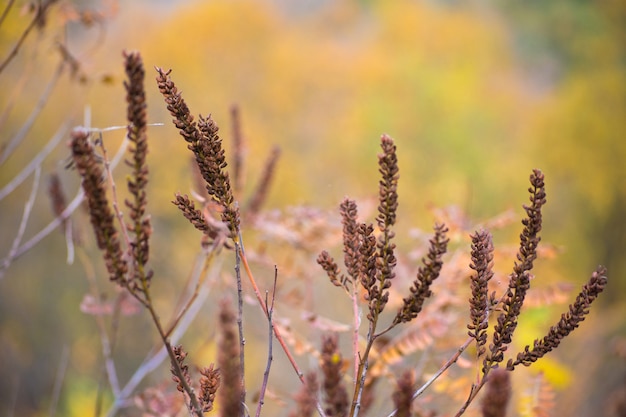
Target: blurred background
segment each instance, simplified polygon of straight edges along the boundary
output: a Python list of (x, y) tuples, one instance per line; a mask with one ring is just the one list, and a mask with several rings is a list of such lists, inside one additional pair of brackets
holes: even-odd
[[(190, 155), (173, 125), (154, 81), (157, 67), (168, 69), (194, 114), (211, 115), (220, 127), (228, 155), (232, 135), (231, 108), (239, 106), (247, 162), (245, 196), (250, 193), (273, 146), (278, 145), (282, 152), (266, 207), (281, 210), (303, 205), (334, 212), (345, 195), (364, 200), (376, 196), (379, 137), (385, 132), (397, 142), (400, 170), (399, 242), (410, 244), (408, 229), (429, 231), (439, 212), (460, 213), (471, 234), (473, 226), (510, 210), (520, 219), (532, 168), (545, 172), (548, 198), (542, 235), (557, 257), (537, 261), (537, 283), (572, 283), (571, 300), (599, 263), (608, 267), (609, 285), (585, 323), (558, 351), (525, 372), (530, 376), (542, 371), (555, 388), (558, 403), (553, 415), (591, 416), (612, 414), (610, 403), (622, 392), (626, 374), (624, 358), (626, 274), (626, 4), (615, 0), (506, 3), (498, 1), (271, 1), (9, 1), (2, 2), (0, 24), (0, 257), (3, 261), (0, 294), (0, 415), (92, 415), (101, 364), (99, 336), (94, 318), (78, 308), (92, 288), (86, 272), (92, 266), (102, 293), (115, 294), (105, 281), (101, 262), (87, 263), (77, 255), (69, 265), (64, 232), (55, 230), (23, 254), (12, 255), (56, 217), (47, 193), (50, 176), (56, 172), (70, 201), (79, 188), (76, 172), (67, 169), (69, 129), (81, 125), (103, 129), (125, 125), (123, 50), (140, 50), (145, 65), (149, 123), (164, 124), (149, 128), (151, 174), (149, 208), (155, 229), (153, 243), (154, 290), (166, 311), (169, 297), (185, 279), (199, 251), (199, 237), (170, 203), (174, 192), (190, 193)], [(118, 344), (120, 380), (128, 379), (149, 350), (155, 334), (146, 316), (122, 322)], [(519, 345), (541, 337), (567, 307), (567, 302), (529, 312)], [(494, 245), (515, 244), (519, 230), (518, 222), (495, 232)], [(102, 133), (111, 158), (125, 135), (124, 129)], [(75, 227), (77, 239), (92, 242), (91, 230), (84, 220)], [(28, 199), (34, 199), (28, 221), (22, 221)], [(90, 242), (85, 258), (97, 259), (97, 252)], [(312, 271), (319, 247), (306, 258)], [(210, 348), (197, 359), (212, 361)], [(40, 170), (34, 169), (33, 157), (41, 158)], [(117, 172), (123, 185), (125, 167)]]

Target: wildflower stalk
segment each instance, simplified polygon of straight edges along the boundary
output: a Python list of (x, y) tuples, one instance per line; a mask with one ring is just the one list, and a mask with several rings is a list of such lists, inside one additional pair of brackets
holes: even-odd
[(510, 359), (507, 365), (507, 369), (512, 370), (519, 364), (528, 366), (542, 357), (549, 352), (558, 347), (563, 339), (576, 329), (589, 313), (589, 309), (592, 303), (604, 289), (607, 283), (606, 268), (600, 265), (593, 273), (588, 281), (583, 287), (573, 304), (569, 306), (568, 312), (562, 314), (561, 318), (557, 324), (551, 327), (547, 335), (542, 340), (536, 339), (531, 350), (527, 344), (523, 351), (518, 354), (516, 360)]

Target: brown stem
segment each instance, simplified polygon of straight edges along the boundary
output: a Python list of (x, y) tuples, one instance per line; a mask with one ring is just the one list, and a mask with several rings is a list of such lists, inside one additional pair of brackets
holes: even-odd
[[(262, 297), (255, 279), (250, 268), (245, 254), (240, 245), (238, 245), (237, 248), (243, 265), (250, 282), (253, 288), (256, 297), (265, 315), (269, 318), (269, 312), (267, 306)], [(288, 358), (298, 377), (303, 384), (305, 382), (303, 373), (298, 366), (293, 356), (286, 345), (285, 341), (282, 337), (278, 328), (274, 325), (274, 334)]]

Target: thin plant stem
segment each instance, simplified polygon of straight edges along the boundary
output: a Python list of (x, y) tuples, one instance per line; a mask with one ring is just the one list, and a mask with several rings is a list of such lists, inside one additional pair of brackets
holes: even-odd
[(20, 48), (27, 37), (32, 30), (42, 18), (46, 14), (48, 9), (54, 2), (52, 1), (45, 1), (43, 2), (39, 2), (39, 5), (33, 18), (29, 24), (26, 28), (22, 33), (20, 37), (10, 52), (4, 60), (0, 65), (0, 74), (8, 65), (17, 55)]
[(48, 100), (63, 72), (64, 66), (64, 62), (61, 62), (57, 67), (52, 78), (48, 83), (38, 100), (28, 118), (19, 130), (3, 150), (2, 154), (0, 157), (0, 165), (2, 165), (25, 138), (40, 114), (48, 102)]
[[(117, 375), (115, 366), (112, 355), (113, 349), (111, 341), (107, 333), (105, 323), (100, 314), (94, 314), (100, 338), (104, 363), (104, 369), (107, 375), (110, 387), (114, 396), (119, 395), (119, 381)], [(83, 250), (78, 252), (86, 276), (91, 288), (91, 292), (98, 303), (102, 302), (102, 298), (96, 282), (95, 272), (92, 264), (86, 255)]]
[[(173, 369), (173, 373), (179, 378), (179, 384), (187, 395), (188, 395), (190, 403), (190, 412), (199, 417), (203, 416), (202, 408), (200, 405), (192, 387), (188, 384), (179, 362), (173, 350), (171, 343), (164, 330), (152, 302), (151, 296), (146, 284), (145, 280), (140, 281), (144, 287), (143, 290), (143, 294), (145, 298), (144, 304), (149, 313), (169, 356), (171, 364)], [(141, 301), (141, 299), (137, 296), (134, 297)]]
[(70, 124), (68, 121), (59, 128), (46, 144), (17, 175), (14, 176), (11, 181), (0, 190), (0, 200), (4, 199), (4, 198), (16, 189), (25, 179), (29, 177), (31, 173), (35, 171), (36, 168), (40, 166), (45, 158), (55, 149), (62, 139), (66, 137)]
[(75, 250), (73, 232), (73, 227), (71, 221), (67, 221), (65, 224), (65, 228), (64, 232), (66, 243), (67, 252), (66, 263), (71, 266), (74, 262), (75, 254)]
[[(275, 265), (275, 272), (271, 303), (268, 313), (268, 326), (269, 330), (268, 339), (268, 355), (266, 367), (264, 374), (259, 396), (259, 400), (255, 416), (260, 417), (262, 407), (264, 404), (264, 398), (267, 387), (271, 365), (273, 358), (273, 337), (274, 329), (272, 316), (273, 314), (276, 291), (277, 277), (278, 271)], [(265, 298), (265, 302), (268, 303), (267, 296), (268, 298), (268, 293), (266, 290)]]
[[(108, 417), (114, 417), (122, 408), (126, 406), (129, 398), (147, 375), (157, 369), (168, 356), (167, 348), (161, 343), (154, 353), (150, 352), (145, 360), (135, 371), (129, 380), (116, 397), (106, 415)], [(221, 269), (223, 263), (218, 258), (211, 268), (209, 275), (211, 277), (201, 289), (197, 298), (186, 314), (172, 332), (169, 339), (174, 345), (178, 342), (186, 332), (194, 319), (200, 311), (204, 303), (211, 293), (209, 283), (213, 281)]]
[(15, 1), (16, 0), (9, 0), (1, 16), (0, 17), (0, 27), (4, 22), (4, 21), (10, 10), (13, 5), (14, 5)]
[(39, 185), (41, 170), (41, 166), (36, 167), (30, 194), (25, 204), (24, 209), (18, 230), (9, 253), (5, 259), (2, 266), (2, 270), (6, 270), (9, 266), (17, 251), (22, 240), (28, 221), (30, 217)]
[[(101, 132), (96, 132), (99, 136), (98, 142), (102, 151), (102, 159), (111, 189), (111, 197), (113, 210), (119, 223), (127, 250), (130, 250), (131, 242), (128, 232), (128, 228), (123, 219), (123, 215), (119, 209), (116, 184), (113, 177), (113, 172), (108, 159), (107, 152)], [(132, 276), (133, 272), (129, 269), (128, 276)], [(130, 262), (128, 267), (132, 267), (135, 263)], [(128, 137), (124, 140), (127, 141)]]
[(357, 372), (357, 380), (354, 388), (353, 399), (349, 415), (352, 417), (357, 417), (360, 409), (360, 401), (365, 383), (365, 379), (369, 365), (368, 361), (370, 352), (376, 337), (374, 333), (376, 325), (377, 317), (374, 317), (369, 323), (369, 328), (367, 338), (367, 344), (364, 353), (359, 356), (359, 366)]
[(360, 311), (358, 303), (358, 281), (353, 279), (352, 286), (352, 292), (351, 297), (353, 313), (353, 344), (352, 348), (353, 350), (353, 384), (356, 385), (356, 381), (358, 377), (359, 361), (359, 331), (360, 327), (361, 319)]
[[(445, 364), (425, 383), (413, 393), (412, 399), (415, 400), (421, 395), (444, 373), (455, 363), (461, 355), (466, 349), (474, 340), (473, 338), (468, 338), (464, 344), (460, 346), (457, 350)], [(387, 417), (391, 417), (395, 416), (398, 410), (396, 409), (391, 412)]]
[(70, 354), (70, 350), (68, 346), (64, 345), (62, 350), (61, 357), (58, 367), (56, 375), (52, 393), (52, 397), (48, 413), (50, 417), (54, 417), (56, 414), (59, 400), (65, 376), (69, 362)]
[(243, 295), (240, 266), (241, 260), (239, 247), (239, 243), (235, 241), (235, 267), (237, 287), (237, 296), (238, 304), (237, 321), (239, 334), (240, 348), (240, 374), (242, 391), (241, 389), (242, 404), (245, 404), (246, 395), (245, 382), (245, 339), (243, 325)]
[(180, 321), (188, 311), (198, 296), (199, 290), (203, 284), (206, 277), (208, 269), (215, 258), (215, 253), (213, 250), (204, 257), (202, 268), (202, 271), (199, 275), (197, 280), (192, 294), (189, 299), (181, 309), (171, 324), (167, 327), (166, 336), (169, 337)]
[[(267, 306), (262, 297), (255, 279), (249, 266), (246, 256), (241, 247), (237, 247), (240, 253), (240, 257), (245, 270), (254, 291), (256, 297), (266, 317), (269, 317), (269, 312)], [(283, 339), (278, 328), (274, 326), (274, 333), (282, 348), (287, 356), (299, 379), (304, 383), (304, 375), (296, 363), (294, 358)]]

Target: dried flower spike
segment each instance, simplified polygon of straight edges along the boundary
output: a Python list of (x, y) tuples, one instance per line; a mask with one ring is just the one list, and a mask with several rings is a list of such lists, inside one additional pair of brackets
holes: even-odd
[[(56, 217), (60, 217), (66, 207), (66, 199), (60, 179), (58, 173), (54, 173), (50, 175), (49, 181), (48, 192), (52, 205), (53, 212)], [(63, 219), (61, 226), (61, 231), (65, 234), (65, 227), (68, 219)]]
[[(192, 385), (191, 384), (191, 379), (189, 373), (188, 366), (184, 363), (187, 353), (183, 349), (181, 345), (173, 346), (172, 349), (177, 363), (188, 386)], [(177, 390), (181, 393), (185, 391), (183, 382), (181, 380), (181, 376), (177, 375), (176, 367), (172, 363), (171, 367), (172, 379), (177, 385)]]
[(522, 220), (524, 228), (520, 238), (520, 247), (517, 257), (518, 262), (515, 263), (509, 282), (508, 288), (502, 305), (503, 311), (498, 317), (493, 336), (493, 341), (489, 348), (489, 352), (484, 361), (483, 368), (484, 373), (504, 359), (504, 353), (511, 341), (516, 327), (526, 293), (530, 286), (530, 271), (537, 256), (537, 247), (540, 240), (539, 233), (542, 227), (542, 215), (541, 210), (546, 201), (546, 195), (544, 185), (544, 174), (536, 168), (530, 176), (531, 187), (529, 188), (531, 205), (524, 207), (528, 217)]
[(516, 360), (509, 360), (507, 368), (511, 370), (517, 365), (521, 364), (528, 366), (552, 350), (558, 347), (563, 339), (579, 326), (589, 312), (589, 309), (592, 303), (604, 289), (607, 283), (606, 270), (603, 266), (599, 266), (594, 272), (577, 297), (573, 305), (569, 305), (569, 311), (563, 315), (557, 324), (551, 327), (547, 335), (541, 340), (535, 340), (532, 350), (527, 345), (523, 352), (519, 353)]
[(444, 224), (434, 226), (435, 235), (430, 241), (429, 251), (427, 257), (422, 259), (423, 267), (419, 268), (416, 278), (410, 290), (412, 294), (408, 297), (403, 299), (403, 305), (398, 312), (393, 323), (395, 324), (412, 321), (422, 309), (426, 299), (432, 295), (430, 287), (433, 282), (439, 275), (443, 265), (442, 256), (446, 253), (449, 240), (445, 237), (448, 230)]
[(323, 383), (323, 387), (325, 395), (326, 405), (325, 412), (328, 417), (341, 417), (346, 416), (349, 404), (348, 395), (345, 387), (342, 382), (342, 357), (338, 348), (338, 338), (336, 334), (332, 334), (323, 336), (322, 341), (321, 359), (322, 363), (321, 366), (324, 379)]
[(242, 409), (242, 384), (239, 360), (240, 356), (239, 351), (240, 347), (236, 327), (236, 317), (231, 308), (229, 299), (224, 299), (220, 303), (219, 325), (220, 335), (221, 335), (218, 346), (218, 363), (221, 374), (222, 386), (219, 391), (219, 395), (221, 415), (226, 416), (240, 416)]
[(248, 203), (246, 214), (252, 218), (256, 217), (260, 211), (267, 198), (272, 180), (280, 154), (280, 148), (274, 147), (265, 163), (259, 182)]
[(396, 388), (392, 396), (395, 407), (397, 411), (395, 415), (398, 417), (411, 417), (412, 415), (411, 411), (412, 407), (415, 379), (413, 372), (410, 370), (406, 370), (398, 379)]
[(216, 393), (220, 385), (220, 373), (219, 369), (215, 369), (213, 363), (207, 368), (203, 368), (200, 372), (202, 376), (200, 380), (200, 394), (198, 399), (202, 407), (202, 412), (208, 412), (212, 411)]
[(127, 287), (126, 273), (128, 268), (123, 258), (121, 246), (117, 230), (114, 225), (114, 217), (107, 198), (103, 180), (105, 174), (96, 156), (92, 145), (89, 140), (89, 134), (85, 130), (77, 129), (71, 133), (71, 147), (73, 159), (77, 170), (82, 179), (82, 186), (86, 196), (89, 209), (90, 218), (96, 237), (98, 248), (104, 251), (105, 264), (111, 280), (122, 286)]
[(349, 290), (347, 284), (347, 280), (345, 276), (340, 273), (338, 266), (332, 257), (328, 252), (324, 250), (320, 254), (317, 259), (317, 263), (325, 270), (330, 280), (333, 285), (344, 288), (347, 292)]
[(158, 74), (157, 79), (157, 83), (159, 90), (164, 97), (168, 110), (174, 118), (173, 122), (183, 138), (190, 144), (198, 141), (200, 136), (194, 118), (189, 109), (181, 94), (170, 77), (171, 70), (165, 72), (160, 68), (156, 68)]
[(471, 236), (472, 244), (471, 261), (470, 268), (476, 272), (470, 276), (470, 281), (472, 296), (469, 301), (470, 303), (470, 324), (467, 326), (469, 330), (468, 335), (476, 340), (477, 348), (477, 356), (481, 356), (486, 351), (485, 346), (487, 339), (487, 333), (488, 323), (487, 319), (488, 311), (488, 282), (492, 278), (493, 274), (492, 268), (493, 264), (493, 247), (491, 234), (487, 231), (483, 230), (477, 232)]
[(382, 175), (379, 183), (379, 203), (377, 220), (379, 227), (382, 232), (392, 233), (390, 229), (395, 223), (398, 204), (398, 196), (397, 191), (399, 175), (399, 171), (395, 145), (392, 138), (384, 134), (381, 138), (381, 146), (383, 153), (378, 156), (379, 160), (379, 173)]
[(352, 279), (353, 283), (359, 281), (360, 265), (360, 236), (358, 232), (359, 225), (357, 221), (358, 215), (358, 210), (356, 202), (346, 197), (340, 205), (340, 213), (342, 218), (344, 254), (344, 262), (346, 266), (348, 274)]
[(295, 398), (297, 405), (297, 410), (289, 414), (290, 417), (311, 417), (316, 414), (316, 409), (319, 385), (316, 373), (306, 373), (304, 384), (296, 395)]
[(482, 401), (482, 417), (506, 417), (507, 406), (512, 393), (509, 371), (502, 369), (495, 369), (488, 376), (486, 391)]
[(395, 235), (392, 228), (395, 223), (398, 204), (398, 196), (397, 191), (399, 175), (399, 171), (395, 144), (389, 136), (383, 135), (381, 139), (381, 146), (383, 153), (379, 155), (379, 172), (381, 176), (379, 183), (379, 201), (377, 221), (380, 233), (377, 243), (377, 258), (376, 263), (378, 286), (378, 297), (375, 308), (378, 314), (383, 311), (388, 299), (388, 290), (395, 275), (394, 269), (397, 263), (394, 253), (395, 245), (392, 241)]
[(147, 197), (146, 189), (148, 181), (148, 168), (146, 164), (146, 159), (148, 150), (147, 141), (147, 127), (146, 102), (144, 86), (145, 73), (141, 56), (136, 52), (124, 53), (126, 74), (128, 78), (124, 83), (127, 94), (127, 137), (131, 144), (130, 152), (133, 158), (125, 162), (133, 169), (127, 183), (129, 191), (133, 199), (124, 201), (130, 211), (129, 215), (132, 223), (127, 226), (128, 230), (134, 235), (134, 239), (130, 242), (134, 265), (132, 286), (134, 291), (145, 292), (149, 286), (152, 271), (144, 270), (149, 258), (149, 238), (152, 232), (150, 217), (146, 215)]
[(388, 298), (388, 292), (384, 291), (389, 287), (390, 283), (386, 282), (384, 287), (380, 288), (378, 278), (379, 274), (376, 262), (377, 258), (376, 253), (376, 239), (373, 234), (374, 230), (373, 225), (362, 223), (358, 225), (358, 232), (360, 244), (359, 249), (359, 270), (360, 283), (367, 292), (365, 297), (368, 302), (369, 308), (368, 319), (371, 323), (375, 323), (379, 315), (383, 310)]
[(235, 202), (228, 174), (225, 169), (227, 165), (222, 147), (221, 140), (217, 133), (219, 129), (210, 116), (204, 118), (200, 116), (197, 124), (169, 75), (169, 70), (166, 74), (158, 67), (157, 84), (166, 101), (168, 109), (174, 118), (173, 122), (185, 140), (189, 143), (188, 147), (193, 153), (205, 183), (207, 191), (212, 198), (224, 208), (221, 220), (228, 224), (232, 238), (237, 238), (240, 220), (239, 210)]

